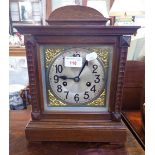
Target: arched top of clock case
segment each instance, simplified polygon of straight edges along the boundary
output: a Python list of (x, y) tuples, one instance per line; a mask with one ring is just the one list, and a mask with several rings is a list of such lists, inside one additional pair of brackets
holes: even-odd
[(106, 23), (109, 19), (104, 17), (100, 12), (92, 8), (84, 6), (76, 5), (70, 5), (68, 6), (64, 6), (57, 9), (52, 12), (51, 13), (48, 19), (49, 20), (46, 20), (49, 25), (60, 24), (67, 25), (65, 24), (79, 25), (80, 23), (86, 25), (90, 24), (93, 25), (105, 25)]

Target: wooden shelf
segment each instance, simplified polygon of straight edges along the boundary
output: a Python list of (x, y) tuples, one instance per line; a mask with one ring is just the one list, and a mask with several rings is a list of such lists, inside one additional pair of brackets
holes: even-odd
[(125, 123), (136, 138), (143, 148), (145, 148), (145, 133), (143, 124), (142, 119), (142, 111), (141, 113), (142, 108), (142, 104), (145, 103), (145, 95), (144, 91), (145, 91), (144, 85), (145, 77), (145, 62), (143, 61), (127, 61), (126, 68), (125, 76), (124, 81), (123, 95), (122, 104), (122, 117)]
[(125, 111), (127, 112), (122, 112), (122, 118), (125, 123), (130, 130), (136, 138), (143, 148), (145, 148), (145, 133), (143, 124), (141, 118), (142, 118), (141, 116), (141, 112), (139, 111)]
[(25, 47), (9, 47), (9, 56), (26, 56), (26, 54)]

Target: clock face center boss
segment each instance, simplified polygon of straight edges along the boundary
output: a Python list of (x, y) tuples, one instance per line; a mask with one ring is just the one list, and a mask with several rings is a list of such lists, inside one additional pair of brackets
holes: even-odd
[(41, 53), (43, 61), (42, 66), (45, 72), (46, 89), (44, 89), (46, 92), (47, 100), (46, 100), (48, 107), (56, 107), (63, 106), (70, 107), (68, 106), (74, 107), (78, 106), (87, 107), (93, 107), (91, 106), (99, 107), (106, 107), (106, 99), (107, 81), (108, 71), (109, 65), (110, 55), (112, 51), (110, 47), (94, 48), (79, 47), (77, 48), (68, 48), (64, 49), (52, 47), (45, 47), (47, 46), (41, 48)]

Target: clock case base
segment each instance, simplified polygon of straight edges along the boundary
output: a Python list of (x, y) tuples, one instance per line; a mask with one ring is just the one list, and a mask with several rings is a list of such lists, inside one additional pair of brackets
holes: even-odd
[(93, 121), (95, 120), (73, 120), (69, 119), (67, 120), (59, 119), (61, 120), (55, 119), (53, 120), (48, 121), (43, 120), (38, 122), (39, 121), (30, 121), (26, 127), (25, 131), (27, 140), (30, 142), (47, 141), (62, 141), (91, 142), (106, 142), (111, 143), (124, 144), (126, 140), (127, 133), (125, 125), (121, 122), (107, 121), (99, 120)]

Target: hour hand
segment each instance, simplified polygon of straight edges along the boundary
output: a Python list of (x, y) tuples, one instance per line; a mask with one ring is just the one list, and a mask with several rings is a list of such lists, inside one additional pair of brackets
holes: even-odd
[(60, 78), (64, 80), (69, 79), (73, 79), (75, 78), (70, 78), (64, 75), (65, 76), (57, 76)]
[(58, 76), (58, 78), (60, 78), (64, 80), (70, 79), (76, 81), (74, 82), (79, 82), (80, 80), (81, 79), (77, 76), (72, 78), (65, 76)]

